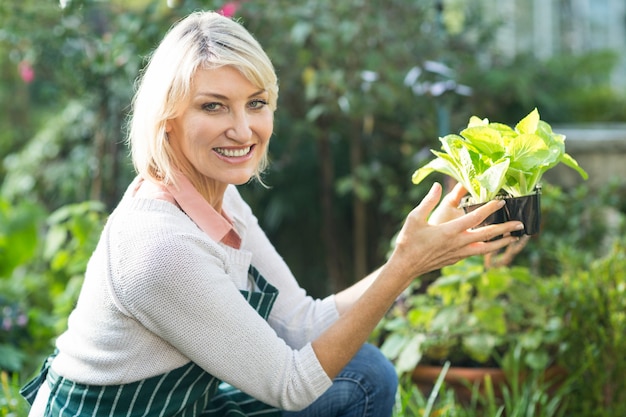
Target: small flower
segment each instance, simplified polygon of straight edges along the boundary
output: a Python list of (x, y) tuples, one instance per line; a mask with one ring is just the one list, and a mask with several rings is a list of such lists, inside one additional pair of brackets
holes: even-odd
[(27, 325), (28, 321), (28, 317), (24, 314), (20, 314), (16, 319), (16, 324), (20, 327), (24, 327)]
[(438, 74), (445, 77), (450, 77), (450, 78), (454, 77), (454, 72), (451, 68), (441, 62), (426, 60), (423, 65), (425, 70), (435, 74)]
[(379, 79), (379, 74), (373, 71), (365, 70), (361, 72), (361, 77), (363, 81), (361, 85), (361, 87), (362, 91), (366, 92), (370, 90), (371, 88), (372, 83), (373, 83)]
[(239, 2), (235, 1), (231, 1), (233, 2), (228, 2), (224, 4), (220, 10), (218, 12), (224, 16), (229, 18), (233, 17), (239, 8)]
[(20, 76), (25, 83), (27, 84), (31, 83), (34, 79), (35, 78), (35, 74), (34, 70), (29, 62), (24, 60), (25, 61), (21, 61), (18, 65), (18, 69)]
[(404, 85), (408, 87), (411, 87), (415, 85), (422, 72), (422, 69), (418, 66), (414, 66), (406, 75), (404, 81)]
[(379, 75), (375, 71), (365, 70), (361, 72), (361, 76), (362, 80), (369, 83), (373, 83), (379, 79)]

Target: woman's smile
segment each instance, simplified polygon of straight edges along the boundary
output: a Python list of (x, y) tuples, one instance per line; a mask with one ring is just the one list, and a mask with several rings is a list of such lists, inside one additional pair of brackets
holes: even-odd
[(236, 162), (243, 158), (241, 157), (246, 157), (246, 159), (251, 156), (251, 152), (254, 146), (248, 146), (246, 147), (238, 148), (230, 147), (224, 148), (226, 147), (219, 147), (212, 149), (221, 156), (225, 157), (227, 161), (232, 159), (232, 162)]

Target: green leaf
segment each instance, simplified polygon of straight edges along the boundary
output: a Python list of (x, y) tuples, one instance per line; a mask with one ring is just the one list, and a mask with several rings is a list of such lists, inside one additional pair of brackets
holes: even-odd
[(510, 138), (518, 136), (518, 131), (517, 133), (514, 129), (507, 125), (500, 123), (494, 122), (489, 124), (489, 127), (494, 130), (500, 133), (505, 144), (506, 143), (511, 139)]
[(507, 173), (506, 183), (503, 185), (503, 189), (512, 196), (517, 197), (529, 194), (532, 192), (536, 183), (536, 178), (539, 178), (541, 172), (535, 174), (510, 167)]
[(489, 120), (486, 118), (482, 119), (476, 116), (471, 116), (469, 120), (468, 127), (481, 126), (485, 126), (489, 124)]
[(9, 344), (0, 344), (0, 369), (14, 372), (18, 372), (21, 368), (26, 357), (24, 353), (17, 348)]
[(384, 326), (385, 330), (392, 332), (395, 332), (404, 330), (407, 326), (407, 321), (404, 317), (400, 316), (398, 316), (386, 322)]
[(397, 333), (390, 333), (385, 339), (381, 347), (381, 353), (386, 357), (391, 360), (396, 359), (402, 350), (408, 343), (410, 339), (409, 335)]
[(499, 159), (505, 152), (505, 145), (502, 136), (499, 131), (488, 126), (477, 126), (467, 128), (462, 131), (461, 134), (471, 145), (478, 153), (486, 155), (491, 159)]
[(511, 159), (511, 167), (523, 171), (531, 171), (536, 167), (545, 165), (549, 165), (558, 161), (560, 155), (555, 155), (554, 148), (549, 148), (542, 138), (535, 134), (522, 134), (513, 139), (509, 144), (507, 151)]
[(426, 336), (422, 334), (415, 334), (409, 341), (399, 354), (396, 364), (396, 371), (401, 374), (407, 372), (412, 371), (421, 359), (423, 354), (421, 347), (426, 339)]
[(478, 173), (477, 168), (480, 169), (482, 165), (476, 163), (477, 157), (471, 154), (468, 148), (463, 147), (458, 150), (460, 166), (459, 170), (459, 180), (464, 186), (467, 185), (466, 189), (473, 197), (479, 193), (479, 189), (475, 185), (475, 178)]
[(550, 125), (544, 121), (540, 120), (538, 126), (537, 130), (535, 133), (543, 138), (548, 145), (557, 144), (561, 145), (564, 150), (565, 136), (554, 132), (553, 131)]
[(528, 115), (518, 122), (516, 129), (519, 133), (524, 134), (532, 134), (536, 133), (539, 124), (540, 116), (538, 111), (535, 107)]
[(412, 308), (407, 314), (407, 318), (409, 322), (412, 329), (422, 329), (426, 328), (436, 314), (438, 309), (432, 307), (432, 302), (428, 305), (419, 306)]
[(541, 331), (535, 331), (529, 332), (519, 335), (519, 340), (520, 346), (528, 350), (534, 350), (538, 348), (541, 344), (543, 339), (543, 335)]
[(450, 176), (460, 183), (463, 184), (467, 191), (473, 194), (473, 190), (471, 182), (467, 177), (464, 170), (461, 166), (462, 162), (471, 167), (471, 157), (467, 154), (467, 150), (457, 149), (454, 154), (458, 156), (456, 159), (448, 154), (436, 151), (431, 151), (438, 157), (424, 166), (415, 171), (412, 177), (412, 182), (417, 185), (433, 172), (438, 172), (442, 174)]
[(481, 195), (480, 199), (477, 203), (485, 202), (494, 198), (502, 188), (506, 180), (506, 173), (509, 167), (510, 162), (509, 159), (505, 159), (492, 166), (479, 176), (476, 178), (481, 187), (487, 191), (485, 195)]
[(460, 322), (465, 312), (463, 311), (462, 307), (456, 306), (449, 306), (441, 309), (434, 318), (430, 324), (432, 325), (429, 330), (435, 333), (441, 333), (446, 334)]
[(499, 339), (492, 335), (487, 333), (481, 333), (477, 334), (469, 335), (463, 338), (462, 345), (465, 352), (474, 360), (481, 363), (484, 363), (488, 361), (494, 348), (498, 345)]
[(31, 260), (35, 254), (39, 240), (38, 235), (38, 222), (41, 217), (41, 212), (39, 208), (27, 202), (15, 206), (9, 205), (5, 200), (0, 200), (0, 278), (5, 277), (9, 277), (15, 269)]
[(505, 267), (499, 268), (492, 268), (485, 271), (485, 272), (477, 282), (476, 287), (482, 296), (493, 299), (502, 294), (506, 293), (511, 286), (513, 279), (509, 268)]
[(546, 369), (550, 361), (550, 357), (548, 352), (542, 350), (530, 352), (525, 355), (524, 362), (532, 369), (541, 371)]
[(429, 175), (434, 172), (440, 172), (447, 169), (451, 172), (454, 172), (454, 170), (450, 169), (450, 165), (445, 159), (441, 158), (430, 161), (429, 163), (415, 171), (412, 176), (412, 182), (417, 185), (423, 181)]
[(588, 180), (588, 174), (583, 168), (579, 166), (578, 162), (568, 154), (566, 153), (562, 156), (561, 160), (565, 165), (573, 169), (579, 173), (584, 180)]
[(54, 225), (50, 227), (50, 228), (46, 236), (44, 251), (43, 257), (47, 260), (52, 259), (58, 251), (60, 251), (67, 238), (67, 233), (66, 229), (58, 225)]
[(506, 313), (503, 307), (492, 302), (487, 302), (484, 299), (482, 303), (475, 303), (473, 313), (481, 325), (481, 329), (490, 333), (498, 335), (505, 335), (507, 332), (507, 323), (505, 313)]

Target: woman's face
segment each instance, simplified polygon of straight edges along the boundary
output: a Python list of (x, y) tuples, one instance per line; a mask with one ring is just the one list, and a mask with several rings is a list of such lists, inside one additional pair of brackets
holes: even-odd
[(168, 121), (166, 125), (169, 140), (175, 151), (186, 158), (196, 170), (208, 178), (224, 185), (246, 183), (255, 173), (259, 163), (265, 154), (273, 128), (273, 112), (268, 103), (268, 93), (254, 85), (235, 68), (226, 66), (215, 69), (198, 69), (192, 80), (190, 100), (184, 104), (180, 115)]

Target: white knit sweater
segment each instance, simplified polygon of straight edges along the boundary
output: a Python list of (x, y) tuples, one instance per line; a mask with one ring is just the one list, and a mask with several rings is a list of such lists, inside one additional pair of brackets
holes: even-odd
[[(167, 372), (192, 361), (213, 375), (266, 403), (284, 409), (300, 409), (318, 398), (331, 384), (312, 350), (310, 342), (339, 317), (332, 297), (314, 301), (299, 286), (285, 263), (268, 240), (250, 209), (233, 186), (229, 186), (224, 199), (224, 211), (231, 217), (242, 240), (242, 248), (238, 250), (210, 239), (176, 206), (166, 201), (133, 197), (129, 191), (112, 214), (90, 261), (77, 305), (69, 319), (68, 330), (57, 339), (57, 346), (60, 352), (51, 366), (58, 374), (80, 383), (104, 385), (128, 383)], [(267, 322), (240, 296), (239, 289), (251, 289), (247, 274), (249, 264), (254, 265), (265, 278), (281, 291)]]

